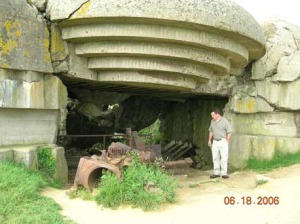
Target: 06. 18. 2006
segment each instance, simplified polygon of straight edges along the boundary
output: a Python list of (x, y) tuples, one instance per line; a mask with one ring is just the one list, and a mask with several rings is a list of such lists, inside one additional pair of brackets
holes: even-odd
[(224, 199), (224, 204), (227, 205), (278, 205), (280, 201), (278, 196), (259, 196), (255, 197), (247, 196), (238, 197), (232, 196), (225, 196)]

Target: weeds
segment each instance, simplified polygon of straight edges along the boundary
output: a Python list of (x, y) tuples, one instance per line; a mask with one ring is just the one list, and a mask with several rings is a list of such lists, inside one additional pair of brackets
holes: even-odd
[(62, 188), (64, 185), (61, 181), (53, 179), (53, 176), (55, 172), (56, 166), (56, 161), (52, 154), (51, 148), (47, 147), (39, 147), (37, 151), (38, 165), (38, 169), (47, 181), (47, 184), (52, 187), (57, 188)]
[[(178, 186), (177, 182), (163, 170), (150, 164), (145, 164), (141, 163), (137, 155), (131, 155), (133, 159), (132, 165), (127, 168), (122, 170), (123, 176), (122, 181), (119, 181), (115, 175), (109, 172), (105, 173), (101, 178), (101, 184), (98, 188), (99, 192), (95, 198), (98, 204), (103, 204), (105, 207), (116, 208), (122, 204), (132, 205), (134, 207), (139, 207), (145, 210), (151, 210), (159, 208), (163, 203), (171, 203), (175, 201), (175, 191)], [(147, 188), (150, 182), (152, 186)]]
[(0, 213), (0, 220), (1, 224), (24, 224), (41, 223), (54, 224), (67, 223), (59, 213), (60, 207), (54, 201), (39, 194), (40, 189), (48, 184), (40, 173), (28, 170), (27, 168), (22, 165), (11, 162), (0, 162)]
[(256, 186), (262, 185), (269, 182), (268, 180), (256, 180)]
[(269, 171), (276, 168), (289, 166), (292, 165), (300, 163), (300, 153), (289, 154), (285, 154), (277, 152), (276, 152), (272, 160), (260, 160), (253, 158), (252, 158), (247, 161), (247, 166), (245, 167), (256, 171), (263, 172)]
[(47, 176), (52, 177), (55, 171), (56, 165), (56, 161), (54, 157), (52, 155), (51, 148), (45, 147), (41, 147), (37, 149), (38, 167), (39, 171)]
[(79, 190), (73, 191), (69, 194), (69, 198), (71, 199), (78, 198), (78, 197), (84, 200), (93, 200), (93, 196), (88, 190), (81, 186), (77, 189)]

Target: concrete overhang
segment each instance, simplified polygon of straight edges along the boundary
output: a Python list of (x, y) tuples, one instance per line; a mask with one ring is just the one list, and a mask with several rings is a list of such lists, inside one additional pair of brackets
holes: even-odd
[(209, 84), (210, 80), (236, 73), (242, 70), (250, 61), (258, 59), (265, 54), (265, 39), (259, 25), (249, 13), (233, 2), (222, 0), (185, 0), (181, 1), (177, 0), (166, 1), (160, 0), (143, 1), (139, 0), (96, 0), (71, 2), (67, 0), (49, 0), (48, 5), (51, 20), (57, 22), (62, 32), (62, 37), (75, 51), (70, 57), (86, 58), (85, 68), (91, 73), (89, 75), (78, 72), (66, 75), (62, 78), (66, 84), (75, 87), (83, 87), (99, 89), (116, 88), (139, 92), (148, 91), (166, 93), (170, 92), (188, 95), (201, 94), (200, 86)]

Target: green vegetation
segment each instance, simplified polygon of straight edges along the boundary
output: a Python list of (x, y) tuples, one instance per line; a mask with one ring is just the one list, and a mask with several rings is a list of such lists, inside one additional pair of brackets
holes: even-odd
[(300, 153), (289, 154), (285, 154), (277, 152), (276, 152), (272, 160), (258, 160), (254, 158), (252, 158), (247, 161), (247, 165), (246, 168), (261, 172), (269, 171), (276, 168), (290, 166), (290, 165), (299, 164), (300, 162)]
[[(138, 132), (139, 136), (141, 136), (146, 144), (146, 145), (159, 144), (162, 138), (162, 132), (161, 134), (159, 130), (160, 126), (160, 121), (158, 118), (153, 124), (148, 127), (147, 127), (143, 129)], [(147, 137), (149, 135), (151, 135), (151, 138)], [(142, 136), (146, 136), (144, 137)]]
[(257, 180), (256, 182), (256, 186), (266, 184), (264, 183), (268, 183), (268, 180)]
[[(116, 208), (122, 204), (132, 205), (134, 207), (139, 207), (145, 210), (151, 210), (159, 208), (164, 203), (170, 203), (175, 202), (175, 191), (178, 186), (178, 183), (162, 169), (151, 164), (144, 164), (140, 162), (138, 155), (132, 154), (133, 161), (132, 165), (122, 171), (123, 178), (120, 182), (115, 175), (107, 171), (101, 178), (101, 186), (99, 186), (97, 194), (95, 198), (98, 204), (103, 204), (105, 207)], [(146, 185), (152, 182), (152, 186), (147, 189)]]
[(11, 162), (0, 162), (0, 213), (0, 224), (23, 224), (42, 223), (49, 224), (72, 223), (63, 219), (63, 218), (59, 213), (60, 207), (54, 201), (39, 194), (41, 188), (46, 186), (47, 182), (40, 173), (29, 170), (22, 165)]
[(56, 161), (54, 157), (52, 155), (52, 151), (50, 147), (41, 147), (37, 149), (38, 168), (38, 169), (47, 181), (48, 185), (55, 188), (62, 188), (63, 186), (63, 184), (58, 180), (53, 179), (53, 176), (55, 172), (56, 166)]
[(55, 171), (56, 165), (56, 161), (54, 157), (52, 155), (51, 148), (47, 147), (41, 147), (37, 149), (38, 167), (39, 171), (47, 176), (52, 177)]
[(74, 191), (70, 192), (69, 197), (71, 199), (78, 198), (78, 197), (84, 200), (93, 200), (94, 198), (93, 199), (93, 194), (91, 194), (88, 190), (81, 186), (79, 186), (77, 190), (78, 191)]

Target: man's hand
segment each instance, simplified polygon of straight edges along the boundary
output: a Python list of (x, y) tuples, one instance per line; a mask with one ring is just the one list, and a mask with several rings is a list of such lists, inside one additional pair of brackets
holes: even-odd
[(209, 140), (208, 143), (208, 147), (211, 147), (212, 143), (211, 145), (211, 140)]

